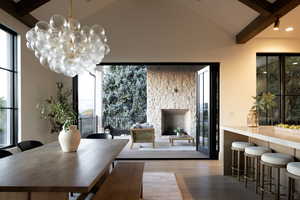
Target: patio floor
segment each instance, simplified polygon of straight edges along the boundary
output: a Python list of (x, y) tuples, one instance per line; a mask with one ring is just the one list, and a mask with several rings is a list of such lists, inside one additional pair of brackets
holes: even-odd
[[(119, 159), (207, 159), (207, 156), (205, 154), (196, 151), (196, 147), (186, 141), (176, 141), (173, 146), (171, 146), (167, 137), (163, 138), (160, 138), (156, 140), (155, 144), (155, 148), (153, 148), (151, 143), (135, 143), (132, 149), (130, 149), (131, 142), (131, 140), (117, 158)], [(120, 138), (126, 139), (130, 139), (130, 137), (128, 136), (121, 136)]]

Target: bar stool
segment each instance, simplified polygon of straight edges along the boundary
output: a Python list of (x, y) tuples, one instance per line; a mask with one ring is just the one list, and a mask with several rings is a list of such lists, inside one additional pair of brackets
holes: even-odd
[(288, 163), (287, 168), (287, 176), (289, 180), (288, 187), (288, 200), (294, 200), (295, 198), (295, 180), (300, 180), (300, 162), (290, 162), (292, 163)]
[(231, 147), (232, 153), (232, 176), (235, 176), (236, 173), (234, 172), (237, 172), (237, 176), (239, 181), (240, 181), (240, 176), (242, 171), (243, 171), (241, 167), (241, 155), (243, 155), (246, 147), (253, 146), (253, 144), (246, 142), (242, 142), (236, 141), (238, 142), (233, 142)]
[[(271, 152), (271, 149), (267, 147), (259, 146), (250, 146), (245, 148), (245, 156), (244, 173), (245, 185), (246, 189), (247, 187), (248, 180), (253, 181), (255, 181), (255, 188), (257, 194), (260, 182), (260, 161), (261, 157), (264, 153)], [(251, 172), (249, 176), (249, 171)], [(250, 162), (250, 166), (248, 165)]]
[(275, 195), (275, 199), (278, 200), (280, 199), (280, 169), (285, 168), (286, 168), (286, 166), (289, 162), (293, 161), (293, 157), (292, 156), (280, 153), (266, 153), (261, 156), (261, 182), (260, 186), (261, 194), (261, 198), (262, 200), (264, 199), (265, 185), (265, 168), (266, 166), (270, 168), (269, 180), (267, 180), (269, 184), (269, 192), (272, 193), (272, 170), (273, 168), (277, 169), (277, 179)]

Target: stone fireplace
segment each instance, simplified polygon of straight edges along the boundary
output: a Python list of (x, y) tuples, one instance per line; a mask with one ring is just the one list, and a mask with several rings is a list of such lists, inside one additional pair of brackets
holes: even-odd
[(157, 66), (153, 67), (149, 66), (147, 74), (147, 120), (154, 125), (156, 137), (161, 137), (167, 134), (165, 132), (170, 132), (176, 128), (181, 128), (189, 134), (195, 136), (196, 134), (196, 91), (195, 70), (184, 66), (177, 67)]
[(162, 136), (172, 135), (176, 135), (176, 133), (174, 131), (174, 129), (179, 128), (184, 130), (184, 132), (189, 132), (191, 131), (190, 122), (190, 111), (186, 109), (163, 109), (161, 110), (162, 114), (161, 113), (162, 117), (161, 118), (162, 122), (161, 124)]

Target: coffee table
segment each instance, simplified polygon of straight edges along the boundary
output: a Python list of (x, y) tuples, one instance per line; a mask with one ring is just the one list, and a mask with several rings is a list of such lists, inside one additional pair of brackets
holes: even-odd
[(174, 145), (174, 141), (179, 140), (185, 140), (189, 142), (187, 143), (191, 143), (191, 141), (194, 146), (195, 144), (195, 140), (193, 136), (187, 135), (183, 135), (185, 136), (171, 136), (169, 137), (169, 141), (173, 147)]

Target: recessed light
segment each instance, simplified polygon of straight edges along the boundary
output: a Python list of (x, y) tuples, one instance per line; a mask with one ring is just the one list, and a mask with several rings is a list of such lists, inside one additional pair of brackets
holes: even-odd
[(294, 28), (292, 27), (287, 27), (285, 30), (285, 31), (290, 32), (294, 30)]

